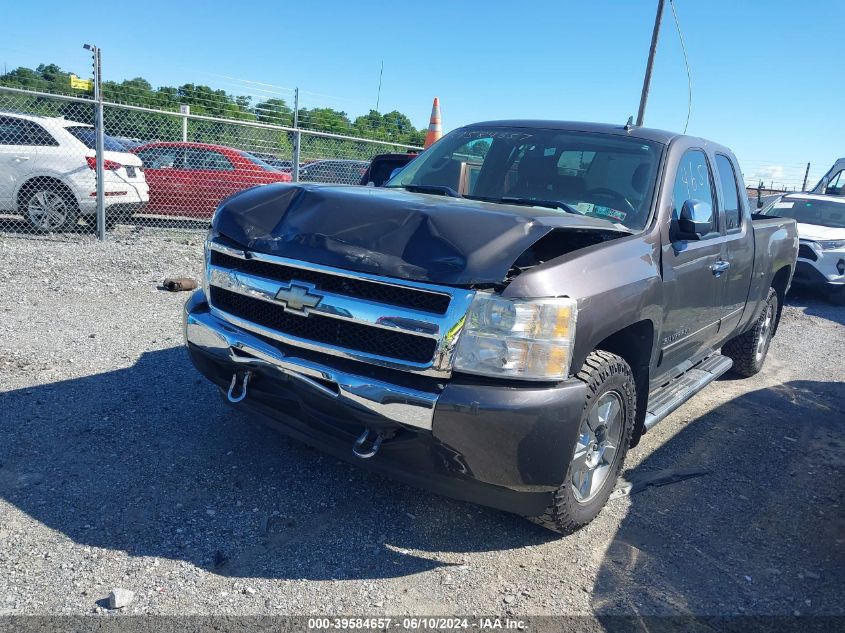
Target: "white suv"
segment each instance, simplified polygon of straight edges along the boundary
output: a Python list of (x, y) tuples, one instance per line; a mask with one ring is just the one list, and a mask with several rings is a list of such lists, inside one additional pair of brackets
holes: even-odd
[(845, 198), (836, 196), (796, 193), (784, 195), (762, 213), (766, 214), (796, 219), (800, 243), (797, 262), (792, 284), (815, 287), (827, 292), (833, 303), (845, 304)]
[[(5, 112), (0, 112), (0, 213), (22, 214), (33, 228), (39, 231), (59, 231), (73, 228), (82, 216), (93, 226), (96, 208), (95, 139), (93, 126), (64, 119)], [(107, 135), (104, 146), (104, 189), (107, 221), (109, 225), (140, 210), (149, 201), (149, 191), (140, 159)]]

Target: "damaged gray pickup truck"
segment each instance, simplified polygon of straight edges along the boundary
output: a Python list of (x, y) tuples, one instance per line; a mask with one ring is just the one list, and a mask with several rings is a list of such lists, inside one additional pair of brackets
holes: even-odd
[(628, 450), (642, 434), (729, 368), (746, 377), (761, 370), (793, 274), (798, 246), (794, 220), (751, 216), (736, 158), (728, 149), (703, 139), (643, 128), (545, 121), (505, 121), (471, 125), (451, 132), (394, 176), (384, 187), (279, 184), (252, 188), (220, 203), (207, 240), (204, 285), (185, 304), (185, 337), (192, 361), (231, 401), (293, 436), (340, 457), (354, 459), (392, 477), (438, 493), (517, 513), (566, 534), (590, 522), (607, 502)]

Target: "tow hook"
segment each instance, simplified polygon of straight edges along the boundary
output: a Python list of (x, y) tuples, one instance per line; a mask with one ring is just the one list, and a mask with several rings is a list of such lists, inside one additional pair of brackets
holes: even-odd
[(368, 451), (361, 450), (361, 448), (368, 439), (371, 433), (370, 429), (365, 428), (364, 432), (358, 438), (353, 445), (352, 450), (353, 454), (362, 459), (369, 459), (376, 455), (381, 445), (384, 438), (383, 434), (380, 432), (376, 433), (376, 436), (372, 443), (370, 450)]
[(236, 387), (238, 382), (239, 375), (238, 372), (234, 372), (227, 394), (227, 398), (230, 403), (237, 403), (243, 400), (247, 395), (249, 381), (253, 371), (248, 370), (244, 372), (240, 389), (240, 395), (235, 396)]

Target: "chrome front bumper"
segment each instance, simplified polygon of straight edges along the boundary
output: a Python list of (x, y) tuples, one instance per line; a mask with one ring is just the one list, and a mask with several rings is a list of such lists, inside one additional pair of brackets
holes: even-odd
[(258, 337), (211, 314), (203, 300), (198, 300), (199, 291), (184, 306), (184, 334), (186, 343), (243, 371), (259, 369), (270, 370), (297, 381), (327, 397), (349, 406), (362, 409), (404, 426), (431, 430), (434, 412), (439, 394), (412, 389), (349, 373), (286, 353)]

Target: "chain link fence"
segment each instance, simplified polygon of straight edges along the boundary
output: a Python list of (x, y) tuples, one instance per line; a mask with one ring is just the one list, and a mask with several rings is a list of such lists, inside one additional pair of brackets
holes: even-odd
[[(185, 108), (180, 113), (123, 104), (104, 103), (103, 189), (107, 230), (120, 224), (186, 230), (206, 230), (217, 203), (232, 194), (257, 185), (297, 181), (359, 185), (372, 157), (384, 153), (405, 153), (417, 147), (255, 121), (243, 121), (192, 114)], [(48, 234), (96, 232), (97, 189), (94, 114), (95, 105), (91, 99), (0, 87), (0, 231), (6, 234)], [(294, 159), (297, 142), (300, 148), (298, 164)]]

